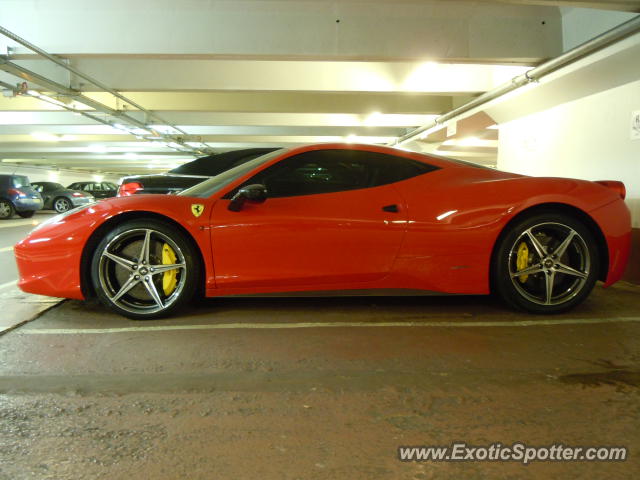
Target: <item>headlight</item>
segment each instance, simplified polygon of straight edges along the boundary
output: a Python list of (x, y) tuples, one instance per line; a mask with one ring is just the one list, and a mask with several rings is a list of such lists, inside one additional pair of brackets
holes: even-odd
[(45, 226), (57, 223), (69, 216), (79, 212), (85, 209), (91, 208), (93, 206), (97, 204), (97, 202), (92, 202), (72, 209), (48, 219), (41, 223), (36, 226), (32, 231), (36, 231)]

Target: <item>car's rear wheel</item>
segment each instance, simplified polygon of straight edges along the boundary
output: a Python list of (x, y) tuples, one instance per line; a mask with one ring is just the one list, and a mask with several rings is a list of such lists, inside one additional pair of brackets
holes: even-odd
[(192, 298), (196, 290), (200, 267), (196, 247), (178, 228), (158, 220), (146, 219), (127, 221), (111, 230), (98, 245), (93, 255), (91, 269), (92, 282), (97, 295), (101, 302), (121, 315), (138, 320), (159, 318), (172, 314)]
[(54, 210), (58, 213), (63, 213), (69, 210), (72, 206), (71, 201), (66, 198), (63, 197), (59, 197), (54, 200), (53, 204)]
[(571, 309), (580, 303), (589, 295), (597, 280), (600, 264), (597, 246), (594, 237), (582, 222), (566, 214), (550, 212), (533, 215), (522, 220), (513, 226), (501, 239), (494, 257), (493, 272), (493, 280), (494, 290), (509, 304), (515, 307), (532, 313), (547, 314), (559, 313)]
[(20, 217), (23, 218), (30, 218), (34, 216), (35, 212), (35, 211), (31, 210), (33, 211), (27, 211), (17, 212)]
[(13, 205), (10, 201), (4, 199), (0, 199), (0, 219), (8, 219), (12, 218), (15, 212), (15, 209)]

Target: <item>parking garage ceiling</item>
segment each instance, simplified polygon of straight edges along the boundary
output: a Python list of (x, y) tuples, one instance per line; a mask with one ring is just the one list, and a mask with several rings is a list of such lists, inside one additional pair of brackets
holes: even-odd
[[(5, 94), (0, 98), (0, 158), (4, 164), (39, 165), (117, 173), (154, 172), (174, 167), (203, 153), (258, 146), (288, 146), (312, 142), (345, 141), (385, 144), (489, 90), (562, 51), (561, 8), (568, 6), (605, 7), (628, 11), (638, 9), (638, 2), (456, 1), (412, 1), (341, 1), (314, 0), (302, 2), (265, 0), (232, 1), (130, 2), (115, 0), (109, 2), (0, 0), (1, 27), (71, 67), (71, 72), (8, 35), (0, 36), (0, 81)], [(496, 135), (488, 135), (481, 145), (448, 145), (449, 154), (489, 164), (495, 159)]]

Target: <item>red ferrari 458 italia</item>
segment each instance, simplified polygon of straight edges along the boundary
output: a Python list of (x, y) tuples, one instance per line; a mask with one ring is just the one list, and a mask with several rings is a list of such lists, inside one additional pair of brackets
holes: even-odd
[(564, 178), (537, 178), (507, 173), (445, 158), (372, 145), (322, 144), (274, 151), (226, 171), (177, 195), (145, 195), (116, 198), (71, 210), (40, 225), (14, 248), (20, 274), (19, 286), (26, 292), (77, 299), (95, 296), (114, 311), (134, 319), (150, 319), (176, 313), (199, 292), (209, 296), (324, 293), (340, 295), (425, 293), (460, 294), (497, 294), (510, 305), (534, 313), (558, 313), (580, 304), (600, 279), (607, 287), (621, 278), (630, 250), (630, 214), (624, 202), (624, 184), (613, 181), (594, 182)]

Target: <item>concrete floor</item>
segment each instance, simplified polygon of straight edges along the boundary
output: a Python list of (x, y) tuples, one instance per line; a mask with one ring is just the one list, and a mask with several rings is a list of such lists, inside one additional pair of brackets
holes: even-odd
[[(606, 291), (598, 287), (586, 303), (569, 314), (549, 318), (516, 314), (485, 297), (312, 299), (217, 299), (195, 306), (181, 318), (149, 322), (131, 322), (90, 303), (66, 302), (0, 338), (0, 479), (133, 479), (420, 479), (639, 478), (640, 457), (640, 286), (621, 284)], [(533, 445), (623, 445), (629, 448), (629, 460), (617, 463), (537, 463), (526, 466), (515, 463), (404, 463), (397, 460), (398, 445), (447, 445), (456, 440), (479, 445), (520, 441)]]

